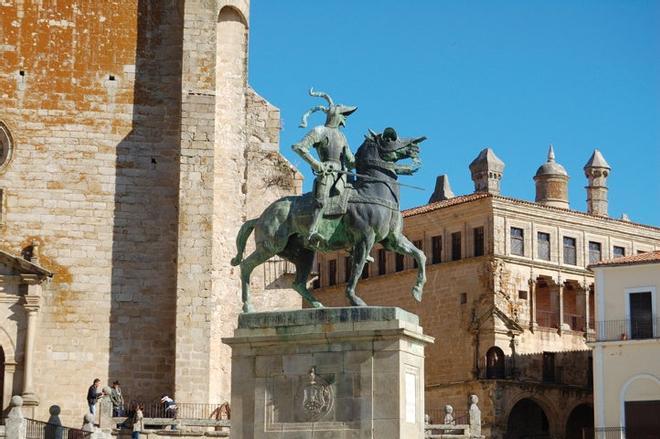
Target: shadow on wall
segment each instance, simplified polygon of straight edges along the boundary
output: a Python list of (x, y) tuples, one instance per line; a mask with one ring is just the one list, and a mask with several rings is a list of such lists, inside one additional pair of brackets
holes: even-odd
[(148, 401), (156, 400), (160, 394), (173, 392), (174, 378), (177, 234), (181, 117), (181, 86), (183, 34), (183, 0), (158, 1), (138, 0), (137, 39), (132, 125), (131, 131), (117, 146), (112, 262), (109, 366), (108, 379), (121, 381), (127, 405), (133, 399)]

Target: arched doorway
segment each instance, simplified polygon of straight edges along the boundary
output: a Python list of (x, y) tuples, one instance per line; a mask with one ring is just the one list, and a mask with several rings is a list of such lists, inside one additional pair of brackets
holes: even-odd
[(548, 419), (543, 409), (535, 402), (531, 399), (525, 398), (517, 402), (512, 409), (508, 417), (506, 439), (515, 439), (540, 438), (549, 437), (550, 432)]
[[(594, 427), (594, 420), (593, 407), (588, 404), (580, 404), (573, 409), (568, 418), (566, 426), (566, 439), (583, 439), (583, 429), (587, 432), (592, 432)], [(585, 436), (589, 438), (594, 436)]]
[(491, 379), (503, 379), (505, 376), (505, 369), (504, 354), (502, 350), (498, 347), (492, 347), (487, 351), (486, 358), (486, 378)]

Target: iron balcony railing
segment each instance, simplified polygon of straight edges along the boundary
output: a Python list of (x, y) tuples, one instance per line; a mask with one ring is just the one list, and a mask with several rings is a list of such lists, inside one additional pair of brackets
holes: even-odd
[(32, 419), (26, 419), (26, 439), (89, 439), (92, 433), (81, 430), (62, 426), (62, 425), (48, 423)]
[(655, 315), (649, 318), (641, 319), (609, 320), (596, 322), (596, 341), (605, 341), (628, 340), (660, 338), (660, 319)]
[(143, 404), (143, 414), (145, 418), (171, 418), (200, 420), (211, 419), (220, 420), (229, 418), (225, 404), (189, 403), (182, 403), (176, 402), (175, 405), (168, 408), (163, 404), (158, 401), (144, 403), (142, 399), (135, 399), (124, 397), (125, 405), (122, 415), (129, 417), (133, 414), (136, 404)]

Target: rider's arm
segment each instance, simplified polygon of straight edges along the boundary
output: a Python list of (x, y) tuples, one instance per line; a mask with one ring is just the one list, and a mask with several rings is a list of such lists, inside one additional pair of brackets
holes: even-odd
[(346, 166), (347, 170), (350, 170), (355, 168), (355, 158), (349, 146), (346, 144), (343, 151), (344, 165)]
[(307, 133), (300, 142), (292, 145), (292, 149), (306, 161), (311, 166), (314, 171), (320, 171), (322, 168), (322, 163), (313, 157), (310, 151), (314, 144), (321, 141), (321, 134), (318, 126)]

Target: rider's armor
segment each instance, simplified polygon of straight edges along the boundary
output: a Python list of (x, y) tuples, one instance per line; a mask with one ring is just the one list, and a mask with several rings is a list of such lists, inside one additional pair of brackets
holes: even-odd
[[(355, 159), (351, 151), (346, 138), (339, 128), (345, 125), (346, 117), (354, 112), (358, 107), (335, 105), (332, 100), (327, 94), (310, 90), (310, 95), (323, 97), (329, 102), (329, 107), (317, 106), (308, 111), (303, 117), (301, 127), (306, 127), (307, 117), (315, 111), (324, 111), (327, 115), (325, 124), (314, 128), (305, 135), (303, 139), (292, 147), (302, 158), (310, 164), (316, 177), (313, 191), (315, 203), (315, 208), (311, 226), (309, 231), (308, 240), (314, 243), (323, 239), (318, 232), (318, 224), (330, 196), (340, 195), (346, 189), (347, 182), (346, 174), (337, 171), (349, 171), (355, 167)], [(310, 148), (317, 149), (318, 160), (311, 155)]]

